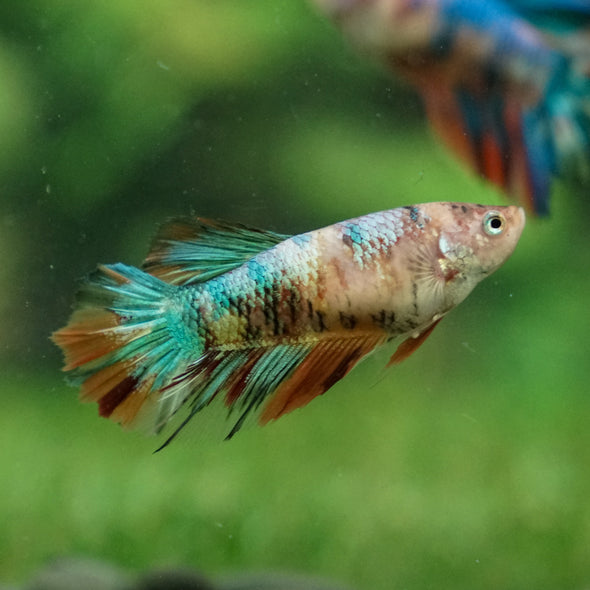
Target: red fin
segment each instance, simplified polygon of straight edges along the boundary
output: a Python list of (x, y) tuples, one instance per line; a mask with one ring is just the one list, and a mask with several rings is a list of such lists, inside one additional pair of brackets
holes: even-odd
[(279, 388), (275, 394), (268, 402), (259, 419), (259, 424), (265, 424), (271, 420), (276, 419), (293, 410), (302, 407), (318, 396), (324, 393), (351, 370), (359, 361), (376, 347), (385, 341), (385, 337), (381, 334), (355, 338), (325, 340), (316, 345), (288, 379)]
[(468, 165), (476, 170), (478, 167), (471, 141), (464, 124), (462, 112), (451, 90), (445, 85), (437, 85), (436, 89), (432, 90), (427, 86), (420, 85), (431, 125), (437, 135)]
[(387, 367), (400, 363), (409, 357), (422, 345), (442, 318), (439, 318), (427, 329), (416, 337), (409, 337), (399, 345), (397, 349), (388, 362)]
[(146, 382), (139, 384), (139, 379), (132, 374), (138, 365), (138, 357), (133, 357), (111, 363), (105, 363), (103, 359), (134, 340), (148, 334), (150, 330), (139, 326), (125, 330), (119, 325), (118, 316), (114, 313), (99, 309), (83, 309), (75, 312), (67, 326), (53, 334), (51, 339), (63, 349), (67, 364), (63, 370), (70, 371), (77, 369), (88, 373), (81, 384), (80, 399), (85, 402), (98, 402), (99, 415), (113, 420), (127, 426), (133, 421), (147, 395)]
[(265, 354), (265, 350), (261, 348), (250, 351), (244, 364), (239, 369), (232, 374), (227, 383), (227, 392), (225, 395), (225, 406), (230, 407), (239, 398), (243, 391), (246, 383), (249, 378), (251, 378), (252, 372), (256, 370), (256, 365)]
[(468, 92), (464, 93), (471, 99), (470, 107), (475, 111), (469, 116), (476, 116), (479, 125), (478, 136), (474, 136), (466, 122), (466, 116), (452, 88), (444, 84), (438, 84), (433, 88), (421, 79), (417, 84), (425, 101), (428, 117), (434, 131), (450, 149), (471, 168), (501, 189), (518, 200), (530, 210), (535, 210), (534, 190), (531, 178), (531, 164), (527, 155), (522, 125), (522, 108), (518, 102), (507, 97), (503, 99), (501, 112), (495, 113), (490, 104), (483, 102), (478, 104), (478, 97)]
[(145, 330), (129, 330), (123, 335), (117, 334), (118, 320), (115, 314), (101, 310), (83, 309), (74, 313), (68, 325), (52, 335), (52, 339), (63, 349), (67, 363), (63, 370), (69, 371), (82, 367), (86, 370), (95, 363), (96, 370), (90, 369), (89, 374), (81, 384), (80, 399), (85, 402), (98, 402), (99, 415), (121, 423), (126, 426), (132, 422), (146, 396), (138, 394), (138, 379), (131, 374), (138, 364), (134, 357), (102, 366), (101, 360), (128, 342), (144, 334)]
[(133, 393), (137, 386), (139, 380), (131, 375), (127, 375), (115, 385), (105, 394), (100, 397), (98, 401), (99, 411), (99, 415), (103, 417), (110, 417), (118, 406), (124, 403), (127, 398)]
[[(86, 379), (81, 386), (80, 393), (81, 400), (85, 402), (97, 402), (111, 393), (111, 391), (117, 388), (121, 382), (125, 381), (130, 375), (133, 369), (134, 359), (124, 361), (120, 361), (106, 367), (93, 374)], [(101, 411), (99, 415), (111, 415)]]
[(484, 167), (484, 174), (492, 183), (501, 188), (506, 187), (507, 183), (505, 157), (502, 153), (500, 147), (491, 134), (487, 133), (482, 137), (482, 159)]
[[(146, 412), (147, 401), (151, 391), (154, 379), (152, 378), (138, 382), (135, 377), (129, 376), (125, 382), (121, 382), (119, 386), (125, 388), (119, 391), (120, 395), (117, 399), (116, 395), (111, 398), (114, 403), (112, 408), (107, 416), (112, 420), (119, 423), (125, 427), (135, 427), (138, 421), (137, 419), (140, 411), (145, 414)], [(98, 405), (101, 411), (107, 397), (103, 397)], [(113, 389), (110, 394), (113, 395)]]
[(529, 166), (526, 151), (521, 119), (522, 115), (521, 110), (517, 104), (513, 101), (506, 104), (503, 115), (503, 120), (511, 149), (510, 155), (511, 163), (510, 167), (511, 173), (507, 176), (506, 183), (507, 191), (511, 194), (516, 195), (528, 211), (535, 211), (536, 208), (533, 188), (529, 171)]

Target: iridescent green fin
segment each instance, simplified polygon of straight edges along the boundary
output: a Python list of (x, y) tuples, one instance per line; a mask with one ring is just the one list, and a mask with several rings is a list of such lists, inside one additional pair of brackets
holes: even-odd
[(238, 224), (231, 224), (224, 222), (206, 220), (201, 218), (173, 220), (163, 225), (155, 239), (151, 250), (143, 264), (144, 270), (166, 282), (176, 285), (203, 282), (234, 269), (261, 252), (272, 247), (290, 237)]
[[(100, 415), (130, 428), (153, 430), (154, 415), (161, 416), (162, 412), (159, 403), (159, 391), (190, 361), (192, 352), (180, 346), (170, 329), (176, 319), (167, 302), (176, 288), (140, 270), (123, 264), (100, 265), (81, 286), (77, 296), (77, 306), (67, 325), (53, 334), (52, 339), (64, 351), (66, 371), (71, 382), (81, 386), (80, 397), (85, 402), (97, 402)], [(167, 405), (168, 417), (178, 408)], [(174, 400), (178, 405), (183, 400)]]
[[(237, 417), (225, 438), (231, 438), (246, 422), (257, 417), (258, 423), (262, 425), (306, 404), (326, 391), (342, 378), (366, 355), (386, 340), (383, 334), (373, 334), (356, 337), (326, 339), (316, 344), (298, 343), (230, 351), (208, 351), (183, 374), (178, 376), (171, 385), (163, 390), (161, 403), (170, 398), (186, 399), (190, 407), (189, 414), (160, 448), (165, 447), (195, 415), (216, 398), (222, 398), (230, 417)], [(164, 427), (165, 420), (159, 426)]]

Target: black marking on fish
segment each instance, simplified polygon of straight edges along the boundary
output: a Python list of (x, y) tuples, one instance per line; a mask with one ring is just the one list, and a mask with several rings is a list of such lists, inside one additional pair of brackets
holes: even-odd
[(246, 340), (251, 341), (255, 340), (261, 336), (261, 328), (252, 324), (252, 315), (253, 307), (248, 300), (250, 299), (240, 295), (238, 295), (231, 302), (234, 306), (238, 317), (242, 317), (246, 319), (246, 324), (245, 328), (240, 328), (240, 333)]
[(236, 294), (235, 298), (230, 298), (230, 304), (235, 308), (236, 312), (239, 317), (248, 317), (248, 305), (244, 297)]
[(352, 249), (353, 245), (353, 241), (350, 235), (345, 233), (343, 233), (342, 238), (342, 240), (344, 244)]
[(421, 217), (419, 208), (415, 206), (404, 206), (403, 208), (408, 210), (410, 219), (421, 229), (424, 227), (424, 219)]
[(321, 332), (326, 331), (327, 327), (324, 320), (325, 314), (326, 313), (316, 310), (315, 313), (314, 321), (312, 321), (312, 326), (313, 330), (317, 332)]
[(388, 311), (383, 309), (377, 314), (371, 314), (371, 317), (374, 323), (380, 328), (387, 331), (392, 331), (396, 321), (395, 313), (392, 311)]
[(279, 299), (278, 294), (275, 288), (266, 286), (264, 289), (264, 299), (265, 303), (263, 308), (263, 312), (265, 317), (265, 322), (268, 324), (272, 324), (273, 328), (273, 334), (276, 336), (282, 333), (281, 324), (278, 311), (278, 307), (280, 302)]
[(361, 356), (361, 346), (353, 350), (340, 362), (336, 368), (324, 381), (322, 385), (325, 390), (327, 390), (344, 377), (350, 368)]
[(269, 324), (274, 321), (274, 316), (272, 302), (272, 293), (270, 287), (264, 287), (264, 299), (263, 312), (266, 324)]
[(418, 315), (418, 286), (416, 281), (413, 281), (412, 284), (413, 305), (414, 309), (414, 313), (417, 317)]
[(350, 330), (354, 329), (357, 323), (357, 318), (352, 314), (346, 314), (343, 312), (339, 313), (340, 322), (343, 328)]
[(129, 375), (121, 381), (107, 393), (98, 400), (99, 415), (103, 417), (110, 417), (114, 410), (132, 394), (136, 387), (139, 381), (140, 380), (132, 375)]
[(419, 219), (419, 209), (415, 206), (404, 206), (403, 208), (408, 210), (410, 218), (413, 222), (417, 223)]
[(290, 292), (287, 302), (289, 309), (292, 324), (295, 324), (297, 320), (297, 316), (299, 300), (299, 295), (293, 288)]

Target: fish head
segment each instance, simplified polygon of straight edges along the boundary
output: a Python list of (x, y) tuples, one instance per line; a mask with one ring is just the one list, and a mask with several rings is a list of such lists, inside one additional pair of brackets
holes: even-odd
[(494, 272), (510, 257), (518, 242), (525, 224), (525, 212), (520, 206), (486, 206), (463, 203), (431, 203), (420, 207), (431, 220), (429, 224), (434, 239), (435, 261), (435, 271), (444, 285), (445, 300), (449, 309), (462, 301), (479, 282)]

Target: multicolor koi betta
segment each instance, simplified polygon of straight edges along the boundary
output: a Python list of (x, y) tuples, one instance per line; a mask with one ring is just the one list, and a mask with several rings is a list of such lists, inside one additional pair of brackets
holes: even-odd
[(415, 86), (423, 100), (432, 126), (445, 143), (477, 172), (538, 213), (547, 213), (552, 179), (567, 175), (587, 180), (590, 175), (590, 0), (311, 0), (337, 22), (358, 47), (374, 55)]
[(99, 414), (130, 427), (141, 426), (158, 433), (181, 406), (188, 406), (188, 415), (169, 440), (198, 412), (217, 399), (224, 403), (233, 422), (226, 437), (232, 437), (249, 417), (256, 416), (262, 425), (304, 405), (339, 381), (367, 354), (398, 335), (406, 338), (391, 358), (390, 364), (406, 359), (427, 338), (441, 318), (462, 301), (480, 281), (501, 266), (513, 252), (525, 223), (524, 211), (516, 207), (493, 207), (456, 203), (430, 203), (371, 214), (292, 237), (246, 227), (195, 219), (164, 224), (141, 270), (124, 264), (102, 265), (81, 285), (75, 310), (67, 326), (53, 334), (53, 339), (63, 350), (72, 382), (81, 385), (81, 399), (98, 402)]

